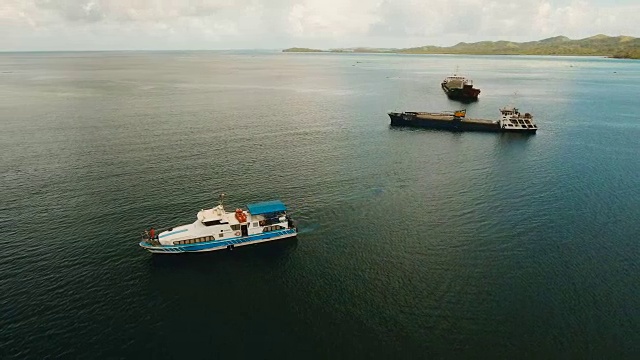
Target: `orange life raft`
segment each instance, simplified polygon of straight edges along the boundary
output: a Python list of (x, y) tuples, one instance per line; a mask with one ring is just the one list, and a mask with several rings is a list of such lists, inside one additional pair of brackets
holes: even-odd
[(241, 223), (242, 223), (246, 222), (247, 218), (246, 214), (240, 209), (239, 208), (235, 210), (235, 216), (237, 220)]

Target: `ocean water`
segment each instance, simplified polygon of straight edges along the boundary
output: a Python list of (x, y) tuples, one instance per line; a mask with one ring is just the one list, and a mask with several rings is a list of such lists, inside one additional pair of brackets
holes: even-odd
[[(637, 358), (640, 354), (640, 61), (595, 58), (507, 56), (296, 54), (260, 52), (101, 52), (93, 53), (2, 53), (0, 64), (0, 358), (399, 358)], [(154, 257), (136, 245), (143, 228), (191, 223), (199, 209), (213, 206), (224, 191), (229, 209), (276, 197), (287, 203), (301, 227), (298, 239), (218, 253)], [(388, 111), (441, 111), (465, 107), (469, 117), (497, 118), (504, 104), (532, 113), (540, 129), (536, 135), (465, 133), (389, 128)], [(447, 100), (438, 83), (457, 68), (481, 89), (480, 101), (467, 106)]]

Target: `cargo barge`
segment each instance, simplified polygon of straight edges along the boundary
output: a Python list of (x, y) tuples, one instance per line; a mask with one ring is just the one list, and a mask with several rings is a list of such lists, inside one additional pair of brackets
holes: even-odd
[(441, 112), (437, 113), (427, 112), (392, 112), (388, 113), (392, 126), (405, 126), (456, 131), (468, 131), (501, 132), (510, 133), (514, 132), (534, 134), (537, 130), (537, 125), (534, 123), (532, 115), (528, 113), (522, 114), (514, 107), (500, 108), (501, 116), (498, 121), (479, 119), (465, 118), (466, 114), (466, 110), (460, 110), (452, 112)]

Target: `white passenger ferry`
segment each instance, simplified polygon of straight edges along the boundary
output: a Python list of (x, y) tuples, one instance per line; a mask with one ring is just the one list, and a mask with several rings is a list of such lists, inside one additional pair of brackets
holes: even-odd
[(237, 209), (233, 212), (226, 212), (223, 205), (223, 195), (220, 195), (220, 205), (210, 209), (204, 209), (198, 212), (197, 219), (194, 223), (161, 230), (150, 229), (145, 231), (139, 244), (143, 248), (153, 253), (167, 253), (204, 252), (226, 249), (231, 250), (236, 247), (277, 240), (293, 237), (297, 236), (297, 229), (294, 222), (287, 213), (287, 207), (279, 200), (248, 204), (248, 211)]

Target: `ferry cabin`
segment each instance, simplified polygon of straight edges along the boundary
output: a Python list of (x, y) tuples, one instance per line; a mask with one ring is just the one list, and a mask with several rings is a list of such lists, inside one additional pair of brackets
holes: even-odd
[(452, 76), (448, 76), (444, 79), (443, 84), (446, 84), (450, 82), (457, 81), (465, 85), (473, 85), (473, 81), (463, 76), (454, 75)]
[(286, 207), (281, 201), (270, 201), (247, 205), (248, 211), (238, 209), (234, 212), (226, 212), (222, 204), (210, 209), (203, 209), (197, 213), (197, 219), (194, 223), (167, 229), (160, 232), (154, 240), (144, 236), (140, 246), (152, 252), (174, 252), (209, 251), (225, 249), (232, 249), (237, 246), (241, 246), (295, 236), (296, 230), (292, 220), (286, 213)]
[(531, 131), (536, 131), (537, 127), (533, 121), (533, 117), (528, 113), (523, 114), (525, 115), (520, 114), (517, 108), (513, 107), (506, 107), (501, 109), (500, 108), (501, 116), (499, 122), (502, 129), (506, 131), (524, 131), (522, 130)]

